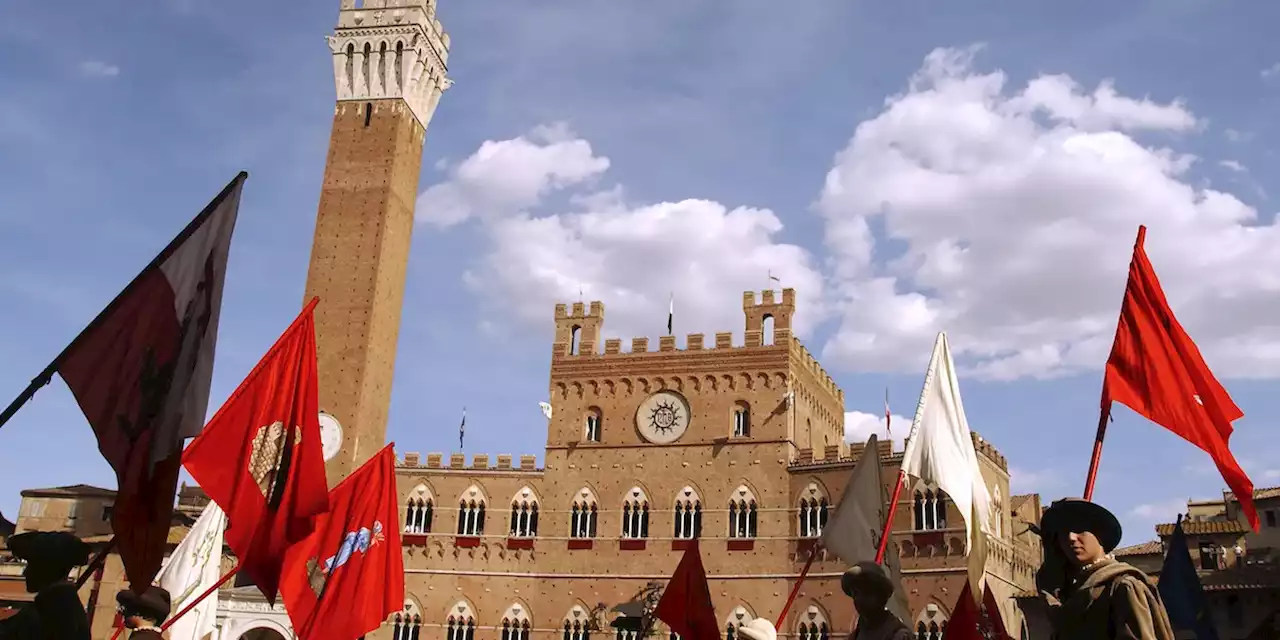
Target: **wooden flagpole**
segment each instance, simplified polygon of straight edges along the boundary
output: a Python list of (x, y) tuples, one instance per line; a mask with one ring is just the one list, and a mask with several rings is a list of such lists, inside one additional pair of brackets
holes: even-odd
[(790, 593), (782, 611), (778, 617), (775, 625), (775, 629), (781, 629), (789, 612), (798, 594), (799, 590), (803, 584), (817, 556), (820, 544), (820, 540), (816, 540), (810, 551), (809, 556), (797, 580)]

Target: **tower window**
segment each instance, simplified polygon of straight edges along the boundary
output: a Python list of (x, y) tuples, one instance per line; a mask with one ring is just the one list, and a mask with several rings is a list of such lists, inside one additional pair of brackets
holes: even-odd
[(749, 406), (740, 401), (735, 407), (733, 413), (733, 437), (750, 437), (750, 413)]
[(757, 534), (757, 506), (755, 500), (731, 500), (729, 506), (729, 519), (730, 525), (729, 538), (755, 538)]
[(593, 501), (589, 503), (576, 500), (571, 509), (571, 537), (585, 539), (595, 538), (598, 513), (597, 504)]
[(624, 502), (622, 517), (622, 537), (630, 539), (640, 539), (648, 537), (649, 527), (649, 516), (650, 508), (646, 496), (639, 488), (633, 488)]
[(574, 326), (571, 330), (571, 336), (570, 351), (569, 355), (578, 355), (579, 353), (581, 326)]
[(601, 442), (601, 413), (598, 409), (590, 409), (585, 417), (584, 432), (584, 439), (589, 442)]
[(408, 501), (405, 520), (405, 533), (422, 534), (430, 533), (433, 516), (433, 501), (431, 496), (424, 497), (411, 497)]
[(946, 529), (947, 525), (946, 512), (946, 497), (942, 491), (926, 488), (923, 492), (918, 489), (915, 491), (913, 500), (915, 529), (925, 531)]
[(460, 501), (457, 534), (464, 536), (479, 536), (484, 534), (485, 505), (483, 500)]
[(701, 531), (702, 509), (699, 498), (690, 486), (681, 491), (674, 508), (674, 538), (679, 539), (692, 539), (699, 538)]
[(533, 537), (537, 535), (538, 517), (538, 505), (536, 501), (528, 500), (520, 500), (512, 502), (511, 515), (510, 535), (514, 537)]
[(799, 526), (800, 536), (805, 538), (820, 537), (828, 519), (829, 504), (825, 496), (808, 496), (800, 500), (799, 519)]
[(364, 125), (366, 128), (370, 126), (373, 110), (373, 106), (371, 102), (366, 102), (365, 107), (365, 112)]
[(762, 320), (761, 335), (761, 344), (765, 346), (770, 346), (774, 344), (775, 324), (774, 319), (772, 315), (765, 315)]

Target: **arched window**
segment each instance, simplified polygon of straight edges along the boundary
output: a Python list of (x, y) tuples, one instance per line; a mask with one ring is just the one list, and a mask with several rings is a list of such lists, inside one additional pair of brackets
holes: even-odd
[(418, 640), (421, 628), (421, 616), (416, 614), (401, 613), (399, 612), (394, 615), (392, 640)]
[(757, 524), (758, 520), (756, 499), (750, 489), (743, 485), (737, 488), (732, 495), (729, 502), (729, 538), (755, 538), (757, 534)]
[(815, 606), (810, 606), (806, 612), (802, 615), (797, 632), (799, 640), (830, 640), (830, 626), (822, 612)]
[(692, 487), (685, 487), (677, 494), (674, 509), (674, 538), (679, 539), (692, 539), (700, 537), (702, 514), (702, 506), (699, 497)]
[(450, 609), (446, 619), (445, 629), (446, 633), (445, 640), (475, 640), (476, 621), (471, 609), (467, 602), (463, 601), (457, 603)]
[(742, 400), (735, 403), (733, 410), (733, 437), (749, 437), (751, 434), (750, 409), (748, 404)]
[(820, 537), (828, 519), (829, 503), (825, 493), (816, 483), (810, 483), (801, 496), (799, 507), (799, 531), (801, 538)]
[(434, 499), (427, 487), (420, 483), (410, 494), (407, 500), (405, 519), (405, 533), (422, 534), (430, 533), (433, 518), (434, 506)]
[(725, 621), (725, 629), (724, 640), (740, 640), (738, 633), (738, 629), (752, 620), (755, 616), (748, 611), (744, 606), (738, 606), (733, 609)]
[(916, 640), (942, 640), (946, 628), (947, 618), (935, 605), (931, 604), (922, 611), (917, 619), (916, 630)]
[(913, 498), (913, 508), (915, 529), (923, 531), (939, 530), (947, 528), (946, 509), (947, 499), (942, 491), (931, 485), (922, 482), (916, 485)]
[(588, 442), (592, 442), (596, 443), (601, 442), (602, 413), (598, 408), (592, 407), (586, 413), (584, 419), (584, 440)]
[(481, 536), (484, 532), (486, 501), (484, 495), (474, 484), (460, 497), (457, 533), (463, 536)]
[(991, 524), (991, 532), (997, 537), (1002, 537), (1003, 513), (1004, 507), (1001, 490), (997, 485), (994, 490), (992, 495)]
[(504, 614), (501, 623), (501, 640), (530, 640), (530, 634), (532, 627), (527, 612), (523, 606), (517, 603), (510, 606)]
[(510, 526), (510, 536), (515, 537), (533, 537), (537, 536), (538, 518), (538, 501), (536, 496), (529, 487), (524, 487), (512, 498)]
[(624, 499), (622, 523), (622, 538), (647, 538), (649, 529), (649, 502), (644, 492), (640, 488), (636, 487), (630, 490)]
[(571, 508), (571, 538), (595, 539), (597, 532), (598, 504), (592, 491), (588, 488), (583, 488), (576, 496)]
[(590, 616), (586, 610), (580, 605), (575, 605), (566, 616), (563, 623), (563, 640), (590, 640)]

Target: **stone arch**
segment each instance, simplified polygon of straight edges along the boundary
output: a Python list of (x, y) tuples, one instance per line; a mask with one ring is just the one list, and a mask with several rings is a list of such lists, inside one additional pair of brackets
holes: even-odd
[(818, 537), (825, 527), (831, 508), (830, 495), (818, 479), (813, 477), (797, 498), (798, 516), (798, 531), (801, 537)]
[(474, 637), (474, 632), (478, 625), (478, 615), (474, 607), (467, 598), (455, 602), (445, 613), (444, 620), (447, 640), (464, 640), (468, 637)]
[(726, 390), (736, 390), (736, 379), (731, 375), (726, 374), (722, 376), (723, 384), (723, 388)]
[(457, 531), (458, 535), (471, 536), (478, 536), (483, 535), (488, 504), (487, 492), (476, 482), (462, 492), (458, 499), (458, 514)]
[(675, 539), (692, 539), (700, 537), (702, 521), (703, 506), (700, 494), (694, 486), (688, 484), (675, 493), (673, 504), (674, 535)]
[(686, 381), (688, 386), (695, 392), (701, 391), (702, 386), (699, 378), (695, 376), (689, 376)]
[(725, 640), (740, 640), (737, 629), (747, 624), (756, 617), (750, 607), (744, 603), (734, 607), (725, 618), (723, 622), (724, 634)]
[(533, 628), (532, 615), (526, 603), (520, 600), (515, 600), (504, 612), (499, 624), (501, 635), (501, 640), (529, 640)]
[(434, 494), (425, 478), (419, 478), (416, 486), (410, 491), (405, 500), (404, 525), (404, 532), (412, 534), (425, 534), (431, 532), (437, 505)]
[(237, 636), (236, 640), (283, 640), (293, 637), (291, 632), (281, 624), (273, 621), (264, 619), (252, 622), (250, 627), (242, 632)]
[(592, 618), (591, 609), (586, 606), (585, 602), (578, 600), (565, 615), (562, 622), (563, 636), (564, 640), (587, 640), (591, 635)]
[(421, 608), (419, 598), (407, 593), (402, 610), (395, 612), (389, 616), (386, 622), (392, 626), (393, 632), (392, 639), (411, 638), (416, 637), (420, 634), (422, 625), (427, 618)]
[(934, 600), (925, 605), (916, 618), (912, 628), (916, 633), (918, 638), (922, 637), (931, 640), (941, 640), (951, 613), (944, 603)]
[(583, 413), (582, 422), (582, 439), (587, 442), (601, 442), (602, 438), (603, 412), (599, 406), (592, 405)]
[(739, 485), (731, 494), (728, 501), (728, 537), (733, 538), (753, 539), (757, 536), (758, 528), (758, 515), (759, 501), (753, 490), (745, 483)]
[(641, 393), (647, 394), (650, 393), (652, 387), (649, 379), (641, 377), (637, 379), (637, 384), (640, 389)]
[(610, 379), (605, 379), (604, 384), (606, 390), (606, 394), (611, 397), (616, 395), (617, 384), (614, 380)]
[(796, 633), (799, 640), (830, 640), (831, 627), (827, 613), (816, 603), (812, 603), (798, 616)]
[(623, 390), (626, 395), (631, 395), (634, 391), (634, 382), (629, 378), (623, 378), (619, 380), (619, 384), (622, 386)]
[(716, 391), (718, 387), (717, 378), (713, 375), (706, 375), (704, 378), (704, 385), (707, 390), (712, 392)]
[(743, 389), (750, 390), (754, 387), (753, 383), (753, 379), (749, 373), (741, 373), (737, 375), (739, 383)]
[(652, 504), (648, 493), (641, 484), (637, 484), (627, 491), (622, 498), (622, 538), (642, 539), (648, 537), (650, 514)]
[(579, 382), (571, 382), (572, 392), (575, 397), (582, 398), (584, 395), (584, 389), (583, 385)]
[(571, 538), (596, 538), (599, 510), (599, 500), (594, 490), (588, 486), (584, 486), (574, 494), (570, 507), (570, 516)]
[(732, 437), (750, 437), (752, 434), (752, 413), (750, 404), (746, 400), (739, 399), (733, 403), (730, 416), (731, 434)]
[(527, 485), (516, 491), (511, 500), (510, 527), (510, 534), (514, 537), (533, 537), (537, 535), (539, 512), (539, 499), (535, 491)]
[(568, 388), (566, 384), (561, 382), (557, 382), (555, 386), (555, 391), (559, 394), (562, 399), (567, 398), (568, 394)]
[(770, 379), (768, 374), (763, 372), (756, 375), (758, 383), (758, 388), (770, 388)]

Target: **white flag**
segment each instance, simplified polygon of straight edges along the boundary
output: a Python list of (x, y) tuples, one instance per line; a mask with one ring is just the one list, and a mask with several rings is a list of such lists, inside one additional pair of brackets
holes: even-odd
[[(175, 614), (217, 582), (221, 576), (221, 562), (226, 518), (222, 510), (214, 503), (210, 502), (194, 525), (166, 562), (154, 582), (170, 593), (172, 606), (171, 611)], [(205, 599), (191, 611), (176, 621), (167, 631), (170, 640), (199, 640), (214, 632), (217, 606), (217, 592)]]
[(552, 420), (553, 410), (552, 405), (546, 402), (539, 402), (539, 406), (543, 414), (548, 420)]
[(917, 410), (906, 443), (901, 470), (907, 474), (935, 484), (950, 498), (965, 521), (970, 584), (976, 599), (980, 598), (986, 555), (985, 534), (990, 534), (991, 499), (981, 472), (961, 398), (955, 366), (951, 356), (945, 333), (940, 333), (937, 338)]

